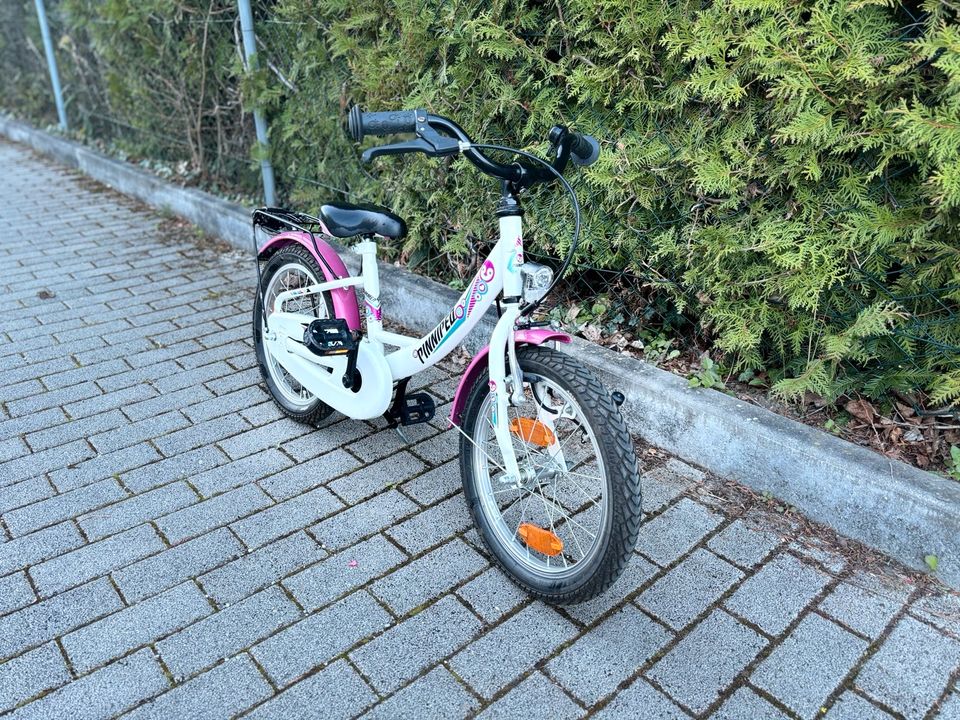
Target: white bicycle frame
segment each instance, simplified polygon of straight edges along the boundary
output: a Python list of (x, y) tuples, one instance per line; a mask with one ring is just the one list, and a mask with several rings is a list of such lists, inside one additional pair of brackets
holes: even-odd
[[(521, 218), (517, 214), (499, 218), (500, 239), (456, 304), (430, 332), (418, 339), (384, 330), (380, 298), (380, 281), (377, 262), (377, 243), (366, 238), (353, 248), (361, 257), (361, 275), (316, 284), (283, 292), (276, 296), (264, 338), (273, 357), (305, 387), (337, 410), (354, 419), (371, 419), (382, 415), (389, 406), (395, 382), (412, 376), (436, 364), (458, 346), (484, 316), (501, 292), (504, 298), (503, 311), (489, 341), (489, 368), (490, 388), (496, 395), (495, 432), (508, 476), (519, 478), (520, 474), (508, 424), (508, 408), (513, 393), (516, 402), (522, 398), (522, 378), (517, 361), (513, 330), (519, 316), (523, 284), (521, 269), (524, 260)], [(341, 381), (347, 362), (344, 356), (316, 356), (302, 345), (303, 329), (314, 317), (282, 311), (283, 303), (293, 299), (350, 286), (362, 288), (366, 318), (366, 333), (359, 343), (357, 367), (362, 377), (362, 387), (356, 392), (343, 386)], [(398, 348), (388, 354), (386, 347)]]

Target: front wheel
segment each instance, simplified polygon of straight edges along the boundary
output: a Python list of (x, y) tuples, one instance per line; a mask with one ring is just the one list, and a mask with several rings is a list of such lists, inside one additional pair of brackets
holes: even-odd
[(461, 472), (466, 497), (476, 526), (499, 566), (528, 592), (554, 604), (587, 601), (607, 589), (622, 573), (635, 547), (641, 518), (640, 482), (633, 444), (620, 413), (599, 381), (572, 357), (548, 348), (528, 346), (518, 349), (517, 357), (523, 374), (524, 402), (509, 408), (510, 435), (520, 468), (520, 478), (507, 476), (494, 432), (496, 402), (484, 374), (470, 391), (465, 410), (460, 441)]

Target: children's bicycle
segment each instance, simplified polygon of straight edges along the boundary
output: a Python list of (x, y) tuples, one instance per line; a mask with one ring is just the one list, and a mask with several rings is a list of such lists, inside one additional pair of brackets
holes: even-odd
[[(550, 268), (525, 260), (520, 195), (535, 184), (559, 181), (571, 197), (576, 219), (570, 251), (555, 277), (567, 269), (579, 238), (580, 212), (575, 193), (562, 174), (568, 163), (588, 166), (600, 156), (597, 140), (556, 125), (550, 132), (552, 163), (517, 149), (473, 142), (462, 128), (449, 119), (418, 110), (398, 112), (362, 112), (354, 106), (347, 121), (350, 134), (358, 143), (367, 135), (413, 134), (415, 138), (365, 150), (361, 159), (418, 152), (435, 158), (461, 154), (482, 172), (500, 181), (502, 190), (496, 209), (500, 238), (454, 307), (424, 337), (414, 338), (384, 330), (377, 261), (377, 238), (396, 240), (407, 234), (404, 220), (383, 208), (371, 205), (326, 204), (317, 217), (272, 207), (253, 212), (254, 236), (265, 231), (270, 239), (258, 249), (258, 291), (253, 314), (253, 334), (258, 363), (268, 391), (287, 417), (313, 425), (336, 410), (356, 420), (383, 417), (393, 428), (432, 420), (436, 403), (426, 392), (407, 394), (408, 379), (436, 364), (458, 346), (497, 300), (500, 314), (488, 344), (467, 366), (453, 399), (449, 422), (458, 429), (463, 488), (476, 526), (499, 566), (518, 584), (537, 597), (556, 603), (580, 602), (599, 594), (615, 581), (631, 557), (641, 521), (640, 484), (634, 447), (618, 408), (624, 396), (610, 393), (577, 359), (550, 346), (571, 341), (570, 336), (529, 318), (556, 281)], [(330, 243), (330, 238), (355, 238), (362, 271), (353, 278)], [(513, 152), (524, 160), (502, 165), (483, 151)], [(365, 333), (362, 326), (356, 288), (362, 289)]]

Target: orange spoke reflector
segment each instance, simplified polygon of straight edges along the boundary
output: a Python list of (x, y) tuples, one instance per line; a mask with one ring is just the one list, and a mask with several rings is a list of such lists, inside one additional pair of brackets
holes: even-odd
[(555, 436), (552, 430), (543, 423), (535, 419), (524, 417), (512, 419), (509, 426), (511, 432), (527, 442), (540, 447), (547, 447), (553, 445), (556, 440)]
[(563, 549), (563, 541), (556, 535), (552, 532), (528, 523), (523, 523), (519, 526), (518, 534), (528, 547), (541, 553), (548, 556), (555, 556), (561, 553)]

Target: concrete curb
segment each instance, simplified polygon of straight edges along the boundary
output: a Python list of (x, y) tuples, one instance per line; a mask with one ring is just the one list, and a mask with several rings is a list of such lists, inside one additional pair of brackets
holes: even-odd
[[(847, 536), (881, 550), (913, 568), (925, 569), (924, 554), (935, 554), (940, 560), (938, 578), (960, 589), (960, 484), (906, 465), (774, 413), (714, 391), (688, 388), (684, 379), (637, 360), (577, 339), (572, 350), (613, 389), (619, 389), (628, 399), (622, 410), (631, 429), (647, 441), (715, 474), (737, 480), (758, 491), (766, 491)], [(0, 133), (143, 202), (176, 213), (245, 252), (250, 252), (251, 234), (248, 210), (203, 192), (170, 184), (140, 169), (16, 121), (0, 118)], [(388, 314), (415, 331), (427, 332), (455, 301), (458, 293), (444, 285), (393, 266), (381, 264), (383, 295)], [(351, 272), (358, 270), (358, 256), (345, 250), (344, 259)], [(482, 343), (483, 332), (473, 334), (472, 350)]]

